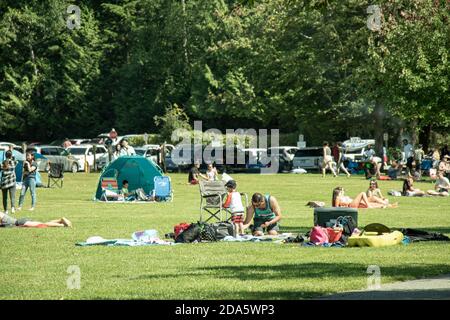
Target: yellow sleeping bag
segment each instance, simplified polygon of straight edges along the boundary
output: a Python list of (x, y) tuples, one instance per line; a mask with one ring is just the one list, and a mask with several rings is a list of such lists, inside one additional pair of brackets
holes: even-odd
[(372, 224), (367, 226), (359, 235), (353, 235), (349, 237), (347, 245), (350, 247), (380, 247), (387, 246), (396, 245), (401, 243), (404, 237), (402, 233), (398, 231), (393, 231), (391, 232), (389, 228), (383, 225), (379, 224)]

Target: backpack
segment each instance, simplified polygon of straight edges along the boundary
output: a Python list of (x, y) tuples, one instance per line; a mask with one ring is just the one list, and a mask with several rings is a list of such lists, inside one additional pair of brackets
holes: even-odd
[(187, 229), (182, 232), (175, 238), (175, 242), (178, 243), (190, 243), (195, 241), (199, 241), (201, 240), (200, 235), (200, 228), (199, 224), (195, 223), (192, 223)]
[(232, 224), (228, 222), (218, 222), (220, 223), (216, 223), (212, 224), (212, 228), (214, 229), (215, 237), (219, 242), (221, 240), (228, 236), (234, 236), (234, 229), (233, 224)]
[(181, 233), (185, 230), (189, 228), (190, 224), (186, 223), (185, 221), (174, 226), (174, 231), (175, 239)]
[(357, 226), (355, 222), (351, 216), (342, 216), (337, 218), (336, 223), (337, 225), (341, 225), (343, 229), (343, 235), (350, 236), (351, 236), (354, 230)]

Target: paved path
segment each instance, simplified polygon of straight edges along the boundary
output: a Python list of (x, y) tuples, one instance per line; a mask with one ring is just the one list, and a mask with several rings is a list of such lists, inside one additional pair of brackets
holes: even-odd
[(430, 278), (386, 284), (382, 284), (380, 289), (369, 291), (356, 291), (339, 293), (319, 298), (321, 300), (398, 300), (421, 299), (429, 299), (450, 300), (450, 274)]

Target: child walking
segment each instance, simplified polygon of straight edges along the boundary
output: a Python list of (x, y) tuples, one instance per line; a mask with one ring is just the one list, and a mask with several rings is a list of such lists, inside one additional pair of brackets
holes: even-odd
[(244, 211), (244, 207), (243, 207), (240, 193), (236, 191), (237, 183), (233, 180), (229, 180), (225, 185), (228, 192), (224, 207), (230, 209), (232, 216), (232, 221), (234, 229), (235, 236), (238, 235), (244, 235), (243, 219)]

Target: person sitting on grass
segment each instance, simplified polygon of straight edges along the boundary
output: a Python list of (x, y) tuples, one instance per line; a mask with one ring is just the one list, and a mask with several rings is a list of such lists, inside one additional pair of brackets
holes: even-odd
[[(381, 174), (380, 171), (382, 163), (382, 159), (376, 156), (375, 150), (371, 147), (373, 146), (369, 144), (364, 152), (363, 157), (363, 161), (373, 166), (375, 170), (376, 177), (379, 178)], [(370, 171), (366, 166), (366, 177), (371, 177)]]
[(345, 195), (343, 187), (337, 187), (333, 190), (332, 199), (332, 207), (339, 207), (362, 208), (385, 208), (388, 206), (386, 205), (370, 201), (367, 196), (366, 193), (362, 192), (354, 199), (351, 198)]
[(381, 204), (390, 207), (397, 207), (398, 205), (399, 204), (395, 203), (391, 205), (389, 204), (389, 200), (382, 195), (381, 191), (378, 186), (378, 184), (376, 180), (371, 180), (369, 186), (369, 188), (366, 192), (367, 197), (369, 201), (369, 202)]
[(207, 175), (209, 181), (217, 181), (218, 179), (218, 173), (216, 168), (211, 164), (212, 163), (208, 164), (207, 169), (206, 175)]
[(123, 180), (122, 183), (122, 187), (119, 191), (119, 196), (118, 200), (126, 200), (130, 201), (136, 199), (134, 198), (136, 194), (134, 191), (132, 191), (130, 192), (128, 188), (129, 188), (129, 183), (127, 180)]
[(437, 196), (449, 196), (450, 187), (450, 183), (449, 179), (444, 176), (444, 172), (443, 171), (439, 171), (437, 175), (437, 179), (435, 185), (435, 190), (429, 190), (426, 192), (430, 195)]
[(42, 228), (47, 227), (72, 227), (72, 223), (67, 219), (63, 217), (59, 219), (46, 222), (33, 221), (32, 219), (26, 218), (16, 219), (4, 213), (0, 212), (0, 227), (11, 227), (13, 226), (24, 227)]
[(200, 167), (200, 162), (198, 161), (197, 160), (191, 169), (190, 169), (188, 177), (188, 183), (192, 185), (194, 185), (198, 184), (200, 179), (208, 180), (208, 177), (200, 173), (199, 169)]
[(228, 208), (231, 212), (232, 217), (231, 217), (234, 229), (234, 235), (244, 235), (243, 221), (244, 209), (242, 202), (240, 193), (236, 191), (237, 183), (233, 180), (229, 180), (225, 185), (227, 189), (228, 193), (227, 192), (227, 197), (224, 204), (224, 208)]
[(270, 235), (277, 235), (279, 230), (279, 222), (281, 218), (281, 210), (278, 203), (276, 198), (272, 196), (268, 195), (264, 196), (260, 193), (254, 193), (251, 199), (252, 203), (247, 209), (247, 213), (243, 228), (245, 229), (249, 227), (252, 219), (254, 219), (253, 223), (252, 232), (254, 236), (260, 236), (264, 235), (264, 230)]
[(392, 159), (390, 168), (388, 170), (388, 176), (392, 179), (394, 180), (397, 179), (398, 176), (401, 175), (401, 166), (397, 160), (393, 160)]
[(413, 178), (410, 174), (404, 181), (403, 185), (402, 194), (403, 196), (407, 196), (411, 197), (416, 196), (424, 196), (425, 194), (425, 192), (413, 187), (414, 182)]

